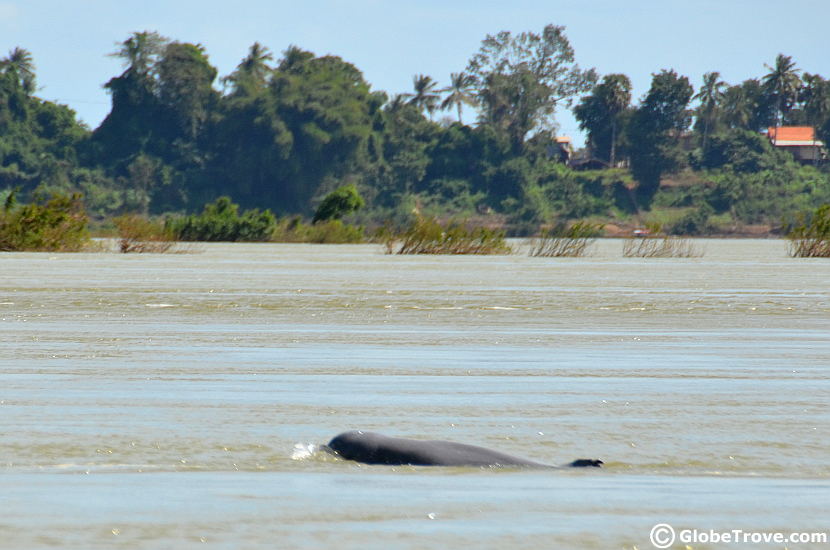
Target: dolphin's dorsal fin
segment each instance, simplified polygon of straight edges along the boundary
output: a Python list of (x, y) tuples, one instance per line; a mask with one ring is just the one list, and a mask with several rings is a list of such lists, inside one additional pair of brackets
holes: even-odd
[(603, 460), (593, 459), (578, 459), (569, 464), (572, 467), (599, 467), (603, 464)]

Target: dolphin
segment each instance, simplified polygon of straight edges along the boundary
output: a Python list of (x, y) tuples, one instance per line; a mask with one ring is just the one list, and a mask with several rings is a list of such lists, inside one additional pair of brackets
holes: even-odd
[[(465, 466), (488, 467), (509, 466), (540, 468), (557, 468), (561, 466), (548, 465), (478, 446), (442, 440), (420, 440), (387, 436), (377, 433), (355, 430), (342, 433), (334, 437), (328, 444), (327, 448), (339, 457), (367, 464), (390, 465), (443, 466)], [(600, 467), (604, 462), (594, 459), (577, 459), (561, 467)]]

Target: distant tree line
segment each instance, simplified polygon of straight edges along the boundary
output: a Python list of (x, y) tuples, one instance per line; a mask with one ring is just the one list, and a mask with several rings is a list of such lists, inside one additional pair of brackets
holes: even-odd
[[(756, 172), (760, 167), (757, 157), (769, 152), (758, 133), (770, 127), (789, 125), (814, 127), (822, 141), (830, 141), (830, 82), (819, 75), (800, 72), (792, 58), (782, 54), (777, 57), (773, 66), (767, 66), (769, 73), (759, 79), (749, 79), (740, 84), (729, 86), (716, 71), (706, 73), (697, 94), (688, 79), (672, 70), (663, 70), (654, 75), (650, 89), (638, 106), (631, 106), (631, 83), (627, 76), (620, 74), (607, 75), (573, 109), (581, 128), (588, 132), (589, 146), (595, 155), (613, 167), (621, 157), (629, 158), (632, 174), (638, 183), (637, 192), (644, 204), (649, 204), (658, 189), (661, 176), (689, 165), (695, 168), (721, 168), (728, 164), (740, 171)], [(689, 156), (681, 145), (692, 128), (694, 154)], [(695, 108), (690, 107), (692, 100), (698, 100)]]
[[(520, 231), (534, 232), (540, 225), (576, 218), (620, 218), (663, 208), (682, 213), (674, 222), (678, 231), (707, 232), (714, 224), (775, 222), (830, 200), (828, 167), (804, 167), (771, 146), (759, 131), (780, 124), (815, 126), (820, 139), (830, 142), (830, 82), (820, 76), (801, 72), (791, 58), (780, 54), (763, 76), (730, 86), (715, 71), (706, 74), (697, 92), (687, 78), (670, 69), (655, 73), (649, 90), (635, 105), (628, 76), (620, 74), (599, 75), (578, 65), (563, 27), (548, 24), (541, 32), (500, 33), (486, 37), (465, 68), (451, 75), (445, 88), (428, 75), (415, 75), (411, 93), (392, 96), (372, 88), (357, 67), (334, 55), (320, 56), (291, 45), (278, 57), (256, 42), (232, 73), (220, 79), (203, 46), (169, 39), (154, 32), (134, 32), (111, 54), (123, 61), (123, 72), (104, 83), (112, 98), (112, 110), (96, 130), (83, 127), (69, 107), (38, 99), (34, 63), (28, 51), (18, 47), (0, 61), (0, 198), (15, 191), (22, 197), (51, 192), (82, 193), (88, 211), (98, 220), (122, 214), (195, 213), (224, 195), (243, 207), (310, 218), (330, 193), (347, 185), (363, 208), (349, 215), (364, 224), (409, 219), (417, 212), (446, 217), (494, 216)], [(588, 137), (587, 154), (606, 169), (580, 172), (562, 164), (555, 143), (557, 109), (571, 108)], [(692, 185), (665, 186), (666, 178), (682, 173)], [(465, 105), (477, 114), (474, 124), (463, 121)]]

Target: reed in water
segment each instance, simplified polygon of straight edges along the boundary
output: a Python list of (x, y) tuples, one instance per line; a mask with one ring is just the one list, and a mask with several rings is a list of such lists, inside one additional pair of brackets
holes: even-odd
[(817, 257), (826, 258), (830, 257), (830, 204), (825, 204), (817, 209), (808, 219), (802, 215), (795, 226), (788, 232), (787, 237), (790, 241), (790, 256), (795, 257)]
[(384, 240), (388, 254), (454, 254), (459, 255), (480, 254), (484, 255), (497, 254), (509, 254), (513, 251), (506, 242), (503, 231), (480, 227), (468, 227), (464, 222), (450, 222), (443, 224), (431, 217), (418, 216), (410, 225), (400, 232), (390, 232)]
[(541, 232), (540, 236), (530, 240), (530, 256), (539, 257), (581, 257), (585, 255), (590, 247), (594, 243), (602, 228), (602, 224), (594, 224), (580, 221), (568, 226), (562, 222), (553, 227)]
[(702, 257), (704, 252), (688, 238), (664, 234), (660, 225), (649, 225), (645, 233), (626, 238), (623, 245), (623, 257), (653, 258), (681, 258)]

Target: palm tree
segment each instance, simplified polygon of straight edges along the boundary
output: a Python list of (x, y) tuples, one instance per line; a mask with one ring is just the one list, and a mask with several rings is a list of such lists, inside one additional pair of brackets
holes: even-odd
[(456, 107), (458, 116), (458, 122), (462, 124), (462, 106), (466, 104), (471, 107), (476, 105), (475, 97), (472, 91), (474, 83), (473, 77), (465, 73), (451, 73), (451, 85), (438, 91), (447, 94), (440, 106), (441, 110), (446, 110)]
[(153, 31), (134, 32), (125, 42), (118, 43), (119, 49), (108, 55), (121, 58), (127, 68), (126, 72), (141, 76), (147, 76), (152, 70), (156, 57), (161, 54), (169, 40), (158, 33)]
[(231, 83), (234, 87), (234, 91), (237, 92), (249, 85), (256, 87), (260, 87), (266, 82), (268, 74), (272, 69), (267, 63), (273, 60), (273, 56), (267, 48), (256, 42), (249, 49), (248, 55), (241, 61), (234, 72), (230, 75), (222, 79), (223, 83)]
[(800, 70), (796, 68), (791, 56), (786, 56), (780, 53), (776, 59), (774, 68), (766, 64), (765, 67), (771, 71), (763, 79), (764, 84), (776, 99), (776, 111), (778, 118), (779, 125), (783, 124), (784, 110), (789, 111), (792, 104), (797, 97), (801, 84), (801, 80), (798, 74)]
[(420, 74), (413, 77), (414, 94), (403, 94), (409, 99), (408, 103), (416, 107), (421, 110), (426, 110), (431, 117), (437, 107), (440, 97), (435, 88), (437, 84), (430, 76)]
[(257, 42), (250, 46), (248, 55), (243, 60), (238, 67), (239, 70), (242, 70), (259, 81), (264, 81), (270, 68), (267, 62), (273, 60), (273, 56), (268, 49)]
[(803, 76), (803, 84), (800, 100), (803, 104), (803, 108), (806, 115), (808, 124), (817, 127), (830, 117), (830, 80), (823, 79), (820, 75), (805, 73)]
[(298, 68), (307, 61), (311, 60), (315, 57), (313, 53), (305, 50), (297, 46), (292, 44), (283, 53), (283, 57), (279, 66), (279, 70), (284, 71), (291, 71)]
[(399, 111), (406, 106), (406, 94), (396, 94), (387, 102), (384, 108), (387, 112), (391, 113), (395, 113)]
[(724, 122), (731, 128), (747, 128), (751, 115), (745, 92), (742, 86), (736, 85), (726, 89), (721, 104)]
[(718, 109), (724, 97), (723, 89), (727, 84), (720, 80), (720, 73), (716, 71), (704, 73), (703, 84), (699, 91), (693, 98), (700, 101), (700, 105), (698, 109), (698, 118), (703, 121), (704, 127), (702, 149), (706, 150), (707, 143), (709, 132), (716, 121)]
[(13, 75), (15, 81), (19, 83), (26, 94), (32, 94), (36, 89), (35, 67), (31, 53), (27, 50), (16, 46), (5, 59), (0, 60), (0, 70), (5, 73), (9, 73)]

